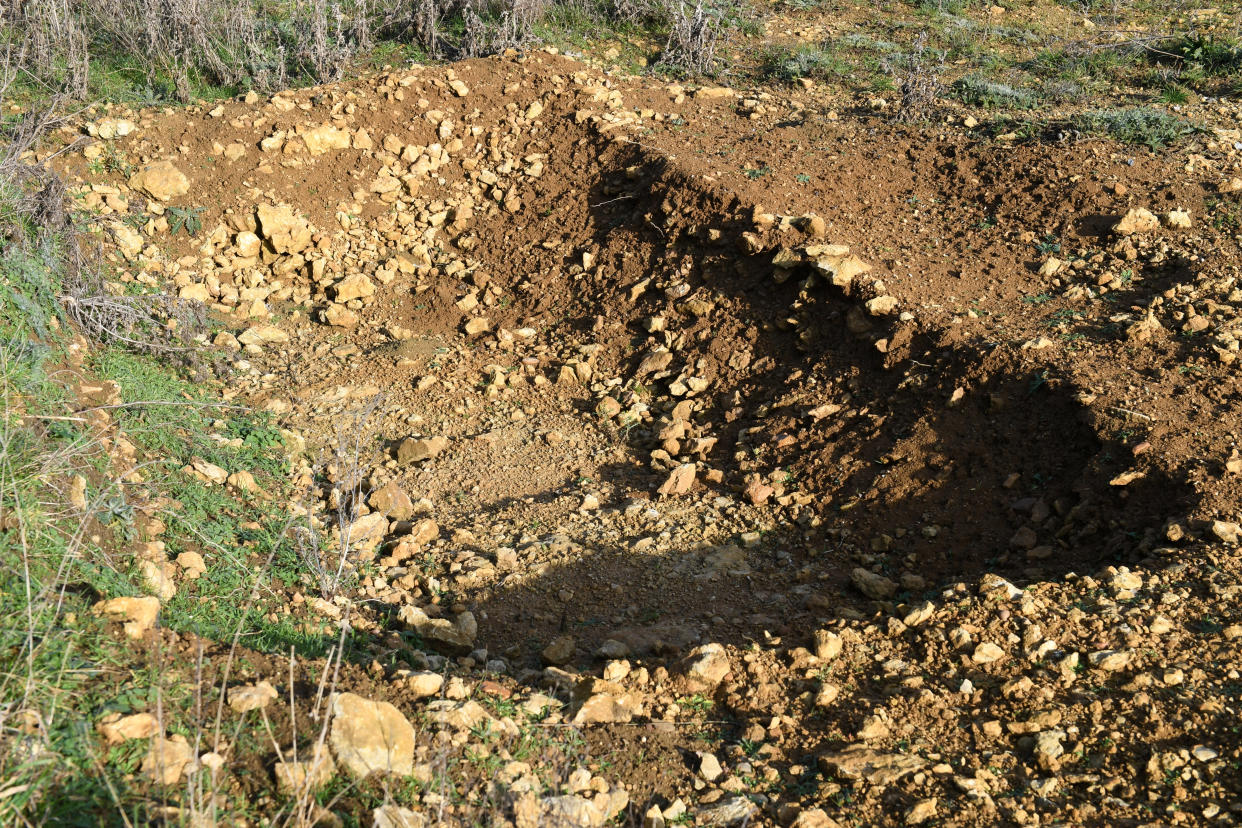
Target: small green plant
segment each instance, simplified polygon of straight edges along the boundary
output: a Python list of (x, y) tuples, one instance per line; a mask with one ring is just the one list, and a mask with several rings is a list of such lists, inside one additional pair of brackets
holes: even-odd
[(761, 56), (759, 72), (764, 76), (779, 79), (791, 83), (801, 78), (825, 80), (844, 77), (850, 74), (854, 67), (825, 46), (805, 45), (795, 48), (780, 46), (769, 47)]
[(1001, 83), (990, 81), (977, 75), (968, 75), (953, 84), (952, 88), (955, 95), (966, 104), (991, 109), (1027, 110), (1036, 108), (1039, 104), (1039, 95), (1032, 90), (1017, 88)]
[(168, 210), (170, 235), (174, 236), (183, 229), (188, 236), (195, 236), (202, 228), (201, 216), (205, 209), (201, 207), (191, 207), (187, 208), (177, 207), (170, 207)]
[(691, 696), (679, 698), (677, 702), (680, 707), (691, 711), (696, 715), (704, 715), (714, 707), (714, 702), (700, 693), (696, 693)]
[(1153, 150), (1169, 145), (1197, 131), (1198, 127), (1183, 119), (1162, 111), (1143, 108), (1097, 110), (1085, 113), (1076, 122), (1077, 127), (1086, 134), (1105, 135), (1125, 143), (1141, 144)]

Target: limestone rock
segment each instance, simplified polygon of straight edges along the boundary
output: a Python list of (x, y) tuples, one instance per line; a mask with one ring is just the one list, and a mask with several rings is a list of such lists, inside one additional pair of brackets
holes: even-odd
[(430, 438), (420, 438), (408, 437), (402, 440), (396, 447), (396, 460), (401, 465), (407, 465), (433, 458), (445, 450), (450, 442), (443, 435)]
[(297, 214), (290, 207), (265, 204), (260, 204), (256, 212), (260, 232), (275, 253), (298, 253), (306, 249), (311, 242), (312, 230), (304, 218)]
[(387, 516), (379, 512), (374, 512), (357, 518), (348, 525), (340, 539), (341, 547), (348, 545), (351, 551), (365, 558), (373, 556), (374, 550), (384, 539), (388, 532), (389, 522)]
[(143, 248), (144, 244), (142, 235), (129, 225), (122, 222), (113, 223), (109, 228), (118, 247), (122, 254), (131, 261), (137, 259)]
[(855, 567), (851, 573), (851, 583), (866, 596), (875, 600), (885, 600), (892, 597), (897, 592), (897, 584), (890, 579), (884, 576), (861, 567)]
[(237, 336), (237, 341), (243, 345), (252, 345), (259, 346), (271, 343), (286, 343), (290, 341), (290, 337), (284, 330), (272, 325), (256, 325), (247, 329)]
[(412, 772), (415, 741), (415, 731), (399, 710), (390, 703), (370, 700), (352, 693), (341, 693), (332, 700), (332, 719), (329, 741), (338, 761), (355, 777), (362, 778), (373, 772), (408, 775)]
[(300, 135), (308, 150), (311, 155), (321, 155), (331, 150), (346, 149), (350, 148), (351, 138), (350, 132), (328, 125), (322, 125), (302, 131)]
[(458, 701), (443, 699), (431, 702), (427, 706), (427, 713), (430, 720), (440, 725), (459, 731), (469, 731), (488, 721), (494, 721), (490, 714), (478, 703), (472, 700)]
[(557, 665), (562, 665), (572, 660), (577, 642), (573, 636), (563, 635), (552, 640), (544, 649), (541, 654), (543, 658), (548, 664)]
[(412, 695), (419, 699), (437, 695), (443, 686), (444, 682), (443, 676), (437, 673), (428, 671), (410, 672), (404, 676), (406, 686)]
[(192, 747), (183, 735), (178, 734), (166, 739), (161, 736), (155, 736), (148, 752), (141, 765), (141, 772), (157, 784), (173, 785), (179, 782), (184, 772), (195, 764), (195, 755)]
[(333, 287), (334, 300), (339, 303), (344, 303), (354, 300), (368, 298), (375, 294), (375, 285), (365, 273), (354, 273), (337, 282)]
[(745, 796), (732, 796), (721, 799), (714, 803), (698, 809), (695, 818), (696, 824), (703, 826), (726, 826), (745, 825), (750, 823), (759, 811), (759, 806)]
[(677, 496), (687, 493), (695, 481), (695, 474), (696, 470), (694, 464), (683, 464), (676, 468), (659, 488), (658, 493), (665, 496)]
[(1144, 208), (1131, 208), (1113, 227), (1113, 232), (1120, 237), (1153, 232), (1160, 228), (1160, 222), (1156, 215)]
[(124, 716), (114, 712), (103, 718), (97, 726), (97, 730), (109, 744), (119, 744), (127, 740), (149, 738), (159, 730), (157, 718), (150, 713), (140, 713)]
[(409, 495), (398, 486), (395, 480), (390, 480), (386, 485), (372, 492), (367, 503), (374, 509), (386, 515), (392, 520), (403, 521), (408, 520), (414, 515), (414, 505)]
[(131, 188), (161, 201), (166, 201), (189, 192), (189, 182), (185, 175), (170, 161), (158, 161), (144, 167), (130, 178), (128, 183)]
[(227, 698), (228, 704), (233, 711), (240, 713), (263, 708), (279, 696), (276, 690), (268, 681), (261, 681), (256, 684), (230, 688)]
[(404, 807), (390, 804), (377, 808), (373, 811), (373, 828), (424, 828), (427, 824), (427, 819), (421, 814)]
[(336, 772), (335, 764), (326, 746), (317, 743), (314, 747), (310, 759), (279, 761), (275, 764), (274, 771), (278, 790), (288, 795), (294, 795), (319, 789), (331, 781)]
[(878, 786), (891, 785), (902, 777), (923, 767), (927, 763), (918, 756), (906, 754), (887, 754), (861, 744), (853, 744), (840, 751), (824, 754), (820, 759), (821, 765), (848, 778), (861, 778)]
[(830, 661), (838, 657), (842, 650), (842, 640), (840, 636), (828, 630), (817, 630), (814, 635), (815, 656), (822, 661)]
[(1164, 222), (1165, 226), (1171, 229), (1189, 229), (1192, 225), (1191, 215), (1189, 211), (1182, 209), (1175, 209), (1166, 213), (1164, 217)]
[(724, 647), (717, 643), (710, 643), (692, 650), (684, 661), (684, 675), (687, 683), (692, 690), (705, 691), (713, 691), (732, 670)]
[(152, 595), (142, 597), (120, 597), (98, 602), (93, 608), (94, 612), (113, 621), (123, 622), (125, 635), (133, 639), (140, 639), (143, 635), (154, 623), (160, 608), (160, 600)]
[[(463, 612), (456, 623), (443, 618), (431, 618), (422, 609), (406, 604), (398, 611), (398, 619), (416, 632), (433, 648), (448, 655), (466, 655), (473, 649), (474, 639), (471, 629), (474, 625), (473, 615)], [(466, 621), (464, 616), (470, 616)]]

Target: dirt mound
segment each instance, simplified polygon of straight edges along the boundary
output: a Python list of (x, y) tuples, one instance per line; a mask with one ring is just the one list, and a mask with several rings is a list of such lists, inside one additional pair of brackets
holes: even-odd
[[(348, 516), (359, 630), (414, 630), (472, 682), (483, 667), (526, 691), (539, 682), (579, 690), (567, 715), (628, 782), (635, 815), (703, 790), (701, 814), (744, 792), (775, 822), (815, 806), (874, 825), (939, 815), (945, 825), (1050, 819), (1111, 823), (1190, 796), (1182, 781), (1139, 794), (1132, 772), (1193, 773), (1178, 749), (1209, 740), (1236, 756), (1237, 740), (1219, 730), (1223, 707), (1181, 717), (1171, 653), (1202, 633), (1179, 626), (1206, 589), (1162, 568), (1179, 560), (1221, 560), (1221, 543), (1239, 512), (1233, 411), (1238, 399), (1237, 240), (1194, 214), (1237, 156), (1223, 140), (1199, 148), (1197, 167), (1092, 142), (1053, 149), (831, 120), (802, 100), (758, 101), (732, 90), (647, 86), (608, 77), (552, 54), (388, 72), (356, 82), (173, 115), (141, 113), (101, 170), (99, 145), (68, 162), (115, 237), (131, 278), (206, 302), (233, 322), (213, 343), (235, 352), (226, 382), (308, 443), (303, 473), (324, 513)], [(1204, 814), (1231, 784), (1217, 769), (1199, 776), (1195, 807)], [(312, 461), (345, 433), (360, 448), (353, 468)], [(716, 704), (717, 747), (678, 728)], [(1236, 676), (1236, 655), (1198, 667), (1197, 687)], [(300, 614), (326, 613), (310, 577), (289, 598)], [(720, 751), (730, 771), (712, 776), (687, 750)], [(724, 674), (696, 685), (696, 674), (721, 642)], [(1123, 722), (1135, 716), (1161, 733), (1156, 750)], [(189, 184), (182, 196), (161, 187), (168, 161)], [(1154, 224), (1117, 221), (1136, 207), (1151, 208)], [(641, 758), (649, 748), (664, 772), (654, 782)]]

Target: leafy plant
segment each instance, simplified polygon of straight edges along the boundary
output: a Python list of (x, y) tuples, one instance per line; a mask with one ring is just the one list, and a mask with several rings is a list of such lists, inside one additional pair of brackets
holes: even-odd
[(201, 207), (172, 207), (168, 208), (170, 235), (174, 236), (183, 229), (190, 236), (195, 236), (202, 228), (201, 216), (206, 209)]
[(1031, 90), (1016, 88), (1005, 84), (993, 82), (976, 75), (969, 75), (954, 83), (952, 88), (955, 95), (966, 104), (991, 109), (1004, 109), (1027, 110), (1036, 108), (1039, 104), (1039, 95)]
[(1153, 150), (1169, 145), (1199, 130), (1199, 128), (1187, 121), (1162, 111), (1144, 108), (1096, 110), (1083, 114), (1076, 123), (1084, 133), (1106, 135), (1122, 142), (1144, 145)]

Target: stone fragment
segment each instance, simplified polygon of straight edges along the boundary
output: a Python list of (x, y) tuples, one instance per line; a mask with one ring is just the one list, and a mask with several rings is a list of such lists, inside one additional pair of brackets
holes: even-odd
[(350, 301), (368, 298), (375, 294), (375, 285), (365, 273), (358, 272), (345, 277), (336, 283), (332, 288), (334, 301), (342, 304)]
[(299, 134), (311, 155), (320, 155), (332, 150), (349, 149), (351, 141), (351, 136), (349, 132), (326, 124), (301, 131)]
[[(471, 630), (475, 626), (473, 616), (469, 613), (462, 613), (456, 623), (443, 618), (431, 618), (421, 608), (405, 604), (398, 612), (398, 619), (416, 632), (430, 645), (438, 651), (451, 655), (466, 655), (473, 649), (474, 637)], [(469, 621), (462, 620), (469, 615)]]
[(425, 828), (428, 824), (427, 818), (423, 815), (407, 808), (393, 804), (388, 804), (375, 809), (372, 813), (372, 828)]
[(746, 796), (730, 796), (698, 809), (695, 815), (695, 824), (702, 826), (718, 826), (725, 828), (732, 826), (748, 825), (759, 811), (759, 806)]
[(875, 600), (885, 600), (892, 597), (897, 592), (897, 584), (889, 578), (862, 567), (856, 567), (851, 572), (851, 583), (866, 596)]
[(132, 639), (140, 639), (143, 635), (154, 623), (160, 608), (160, 600), (152, 595), (143, 597), (122, 597), (105, 600), (94, 605), (93, 609), (96, 614), (114, 621), (123, 622), (125, 635)]
[(1002, 648), (995, 644), (990, 642), (983, 642), (976, 647), (972, 655), (972, 661), (979, 664), (990, 664), (1001, 660), (1005, 658), (1007, 654)]
[(936, 816), (938, 801), (934, 798), (927, 798), (919, 800), (905, 812), (905, 821), (907, 825), (920, 825)]
[(842, 640), (839, 635), (828, 630), (817, 630), (814, 634), (815, 657), (823, 661), (830, 661), (838, 657), (842, 650)]
[(180, 781), (184, 772), (196, 764), (194, 750), (183, 735), (176, 734), (169, 738), (157, 736), (152, 740), (151, 746), (141, 765), (140, 771), (157, 784), (174, 785)]
[(259, 346), (274, 343), (288, 343), (290, 339), (289, 335), (282, 329), (272, 325), (258, 325), (248, 328), (237, 336), (237, 341), (243, 345), (252, 345)]
[(1182, 209), (1175, 209), (1166, 213), (1164, 217), (1164, 222), (1165, 226), (1171, 229), (1189, 229), (1192, 225), (1191, 215), (1189, 211)]
[(717, 757), (713, 753), (707, 752), (700, 752), (698, 755), (699, 760), (698, 773), (705, 780), (709, 782), (715, 782), (724, 772)]
[(1129, 665), (1132, 655), (1130, 651), (1103, 650), (1088, 654), (1088, 662), (1095, 668), (1108, 672), (1116, 672), (1124, 669)]
[(435, 723), (448, 728), (459, 731), (471, 731), (486, 722), (494, 722), (490, 714), (478, 703), (472, 700), (456, 701), (445, 699), (430, 702), (427, 706), (428, 718)]
[(150, 713), (140, 713), (124, 716), (114, 712), (103, 718), (97, 726), (97, 730), (109, 744), (119, 744), (127, 740), (149, 738), (159, 731), (157, 718)]
[(386, 515), (392, 520), (401, 521), (409, 520), (414, 515), (414, 505), (409, 495), (398, 486), (396, 480), (390, 480), (387, 484), (371, 493), (367, 502), (370, 507)]
[(828, 816), (825, 811), (819, 808), (810, 808), (801, 811), (791, 824), (790, 828), (841, 828), (840, 823)]
[(1120, 237), (1153, 232), (1160, 228), (1160, 221), (1153, 213), (1142, 207), (1129, 209), (1116, 223), (1113, 228), (1113, 232)]
[(287, 795), (293, 796), (318, 790), (330, 782), (335, 774), (335, 765), (326, 745), (315, 743), (310, 759), (278, 761), (273, 768), (278, 790)]
[(346, 526), (338, 539), (342, 550), (347, 547), (351, 553), (370, 559), (376, 547), (382, 543), (388, 532), (389, 524), (387, 516), (380, 512), (374, 512), (358, 517)]
[(430, 438), (420, 438), (408, 437), (402, 440), (396, 447), (396, 460), (401, 465), (406, 465), (427, 460), (433, 458), (445, 450), (450, 442), (443, 435)]
[(261, 681), (254, 685), (237, 686), (229, 689), (227, 699), (229, 706), (234, 712), (241, 713), (263, 708), (279, 696), (276, 690), (268, 681)]
[(414, 697), (419, 699), (437, 695), (442, 689), (444, 682), (443, 676), (437, 673), (428, 671), (411, 672), (404, 676), (406, 687)]
[(366, 699), (353, 693), (341, 693), (332, 700), (332, 719), (329, 742), (338, 761), (355, 777), (362, 778), (374, 772), (387, 773), (403, 776), (412, 773), (415, 742), (415, 730), (400, 711), (390, 703)]
[(125, 257), (131, 261), (137, 259), (144, 246), (143, 236), (131, 226), (122, 222), (110, 224), (110, 230), (118, 248)]
[(865, 302), (866, 309), (872, 316), (884, 316), (893, 314), (896, 310), (898, 306), (898, 300), (890, 294), (873, 298)]
[(694, 484), (696, 473), (695, 464), (683, 464), (674, 469), (667, 479), (658, 489), (658, 494), (665, 496), (677, 496), (686, 494)]
[(710, 643), (693, 649), (683, 662), (684, 674), (687, 683), (692, 690), (707, 692), (715, 689), (730, 672), (731, 666), (724, 647), (717, 643)]
[(290, 254), (299, 253), (309, 246), (312, 236), (312, 231), (307, 221), (288, 207), (261, 203), (256, 210), (259, 231), (275, 253)]
[(562, 665), (572, 660), (577, 642), (573, 636), (563, 635), (552, 640), (544, 649), (541, 654), (545, 662), (552, 665)]
[(189, 192), (189, 180), (172, 162), (164, 160), (147, 165), (131, 177), (128, 182), (130, 187), (161, 201), (168, 201)]
[(885, 753), (862, 744), (853, 744), (839, 751), (827, 753), (820, 757), (820, 763), (828, 769), (849, 778), (861, 778), (877, 786), (886, 786), (894, 783), (904, 776), (925, 766), (926, 761), (916, 755)]

